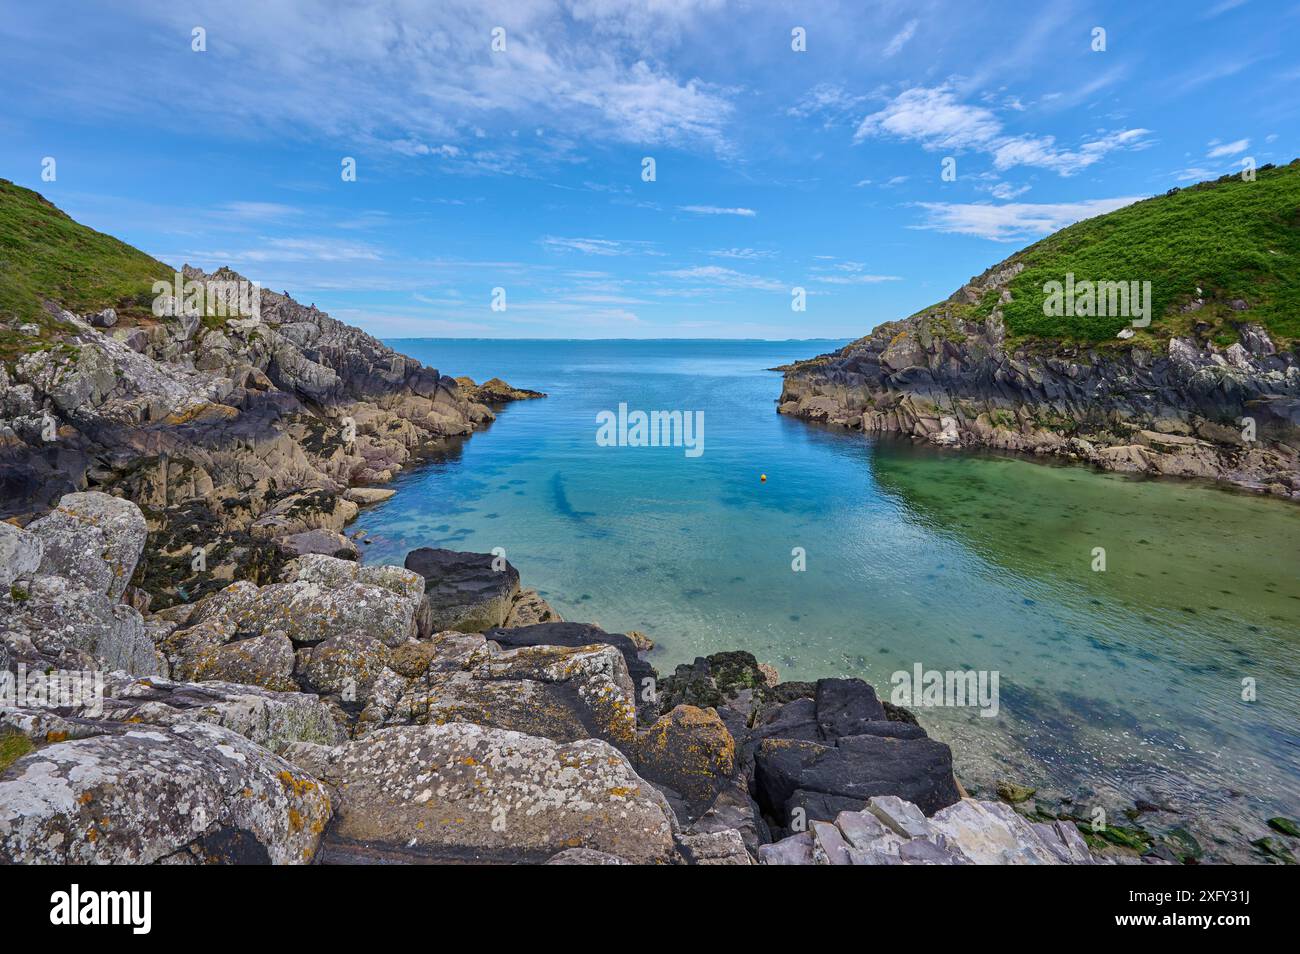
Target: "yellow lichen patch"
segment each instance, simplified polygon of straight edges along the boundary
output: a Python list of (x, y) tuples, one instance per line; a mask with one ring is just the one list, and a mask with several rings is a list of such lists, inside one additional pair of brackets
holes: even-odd
[(303, 826), (303, 821), (300, 813), (294, 808), (290, 808), (288, 812), (288, 818), (290, 830), (294, 832), (300, 831)]
[(56, 731), (52, 730), (46, 733), (46, 742), (51, 744), (66, 741), (70, 735), (65, 731)]

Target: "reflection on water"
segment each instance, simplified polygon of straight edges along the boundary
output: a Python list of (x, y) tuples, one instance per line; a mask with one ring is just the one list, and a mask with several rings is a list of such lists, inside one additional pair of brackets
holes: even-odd
[[(1011, 458), (931, 450), (820, 428), (774, 415), (780, 377), (763, 369), (832, 346), (794, 342), (394, 342), (398, 348), (449, 370), (549, 391), (549, 399), (510, 406), (493, 427), (435, 463), (400, 477), (397, 497), (363, 513), (357, 525), (372, 534), (367, 560), (400, 562), (408, 548), (427, 545), (486, 551), (502, 545), (528, 585), (538, 586), (565, 618), (597, 622), (612, 630), (643, 629), (658, 643), (652, 660), (662, 669), (718, 649), (747, 648), (791, 678), (856, 674), (887, 692), (892, 672), (920, 663), (929, 669), (992, 669), (1001, 673), (999, 717), (982, 719), (974, 709), (925, 709), (920, 716), (934, 734), (953, 745), (960, 776), (971, 788), (1010, 776), (1089, 806), (1126, 807), (1136, 798), (1181, 809), (1183, 822), (1218, 856), (1231, 857), (1270, 815), (1300, 813), (1300, 661), (1300, 507), (1193, 484), (1146, 481)], [(636, 408), (704, 410), (706, 453), (690, 460), (678, 449), (597, 447), (594, 415), (623, 401)], [(1256, 680), (1258, 701), (1242, 702), (1242, 680)], [(806, 572), (790, 569), (795, 546), (807, 552)], [(1105, 551), (1105, 572), (1093, 571), (1098, 547)]]

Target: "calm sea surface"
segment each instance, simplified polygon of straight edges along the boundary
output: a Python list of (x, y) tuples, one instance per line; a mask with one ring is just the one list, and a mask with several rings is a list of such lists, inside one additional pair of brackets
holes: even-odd
[[(1143, 480), (1004, 457), (919, 448), (779, 417), (774, 408), (782, 383), (770, 366), (830, 351), (843, 341), (512, 341), (412, 339), (387, 343), (445, 372), (545, 391), (549, 398), (507, 406), (494, 424), (439, 460), (400, 476), (396, 498), (362, 513), (354, 528), (369, 531), (366, 562), (399, 562), (417, 545), (489, 552), (497, 546), (566, 619), (598, 623), (609, 631), (643, 630), (658, 644), (651, 659), (661, 671), (719, 649), (744, 648), (776, 666), (785, 680), (844, 674), (863, 677), (887, 697), (892, 673), (913, 668), (997, 670), (1000, 708), (995, 718), (971, 708), (920, 708), (927, 729), (952, 745), (963, 783), (982, 790), (1003, 776), (1038, 786), (1041, 795), (1116, 810), (1138, 797), (1175, 808), (1212, 855), (1238, 858), (1272, 814), (1300, 815), (1300, 507), (1197, 484)], [(629, 409), (704, 412), (704, 452), (691, 458), (680, 448), (598, 446), (597, 413)], [(794, 547), (806, 553), (806, 571), (792, 571)], [(1254, 680), (1256, 701), (1243, 701), (1243, 680)], [(1106, 572), (1093, 571), (1097, 547), (1105, 549)]]

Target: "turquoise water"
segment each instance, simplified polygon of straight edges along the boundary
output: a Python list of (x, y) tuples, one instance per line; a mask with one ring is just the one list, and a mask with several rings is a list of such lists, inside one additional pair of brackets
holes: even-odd
[[(997, 670), (1001, 703), (996, 718), (972, 708), (937, 707), (918, 710), (930, 732), (953, 745), (960, 779), (977, 790), (1007, 776), (1112, 812), (1138, 797), (1173, 807), (1212, 853), (1231, 858), (1271, 815), (1300, 813), (1300, 507), (1191, 483), (1147, 481), (1013, 458), (920, 448), (780, 417), (773, 408), (781, 385), (771, 366), (831, 350), (841, 342), (556, 342), (401, 340), (389, 344), (450, 374), (501, 378), (551, 396), (506, 407), (493, 427), (397, 480), (398, 496), (363, 513), (354, 526), (368, 532), (367, 562), (398, 562), (416, 545), (483, 551), (498, 547), (566, 619), (595, 622), (612, 631), (641, 630), (657, 642), (651, 658), (660, 671), (718, 649), (746, 648), (790, 680), (854, 674), (888, 692), (892, 672), (913, 668)], [(598, 446), (597, 413), (631, 409), (704, 411), (703, 454), (690, 458), (683, 447)], [(1244, 679), (1255, 680), (1256, 701), (1242, 701)], [(806, 570), (791, 570), (796, 546), (806, 553)], [(1097, 546), (1105, 549), (1106, 571), (1093, 571)]]

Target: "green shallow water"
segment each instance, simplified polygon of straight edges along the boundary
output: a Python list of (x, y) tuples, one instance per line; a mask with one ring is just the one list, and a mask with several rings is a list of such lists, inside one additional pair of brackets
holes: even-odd
[[(1042, 796), (1118, 811), (1138, 797), (1179, 810), (1161, 819), (1190, 828), (1214, 857), (1243, 860), (1271, 814), (1300, 815), (1300, 507), (1192, 483), (1141, 480), (1015, 458), (927, 449), (777, 417), (778, 363), (830, 350), (832, 342), (514, 342), (393, 341), (394, 346), (450, 373), (501, 377), (552, 396), (509, 406), (490, 429), (397, 480), (398, 496), (363, 513), (355, 526), (369, 533), (366, 560), (399, 563), (408, 549), (424, 545), (486, 551), (499, 546), (566, 619), (596, 622), (610, 630), (640, 629), (657, 641), (652, 660), (661, 671), (717, 649), (746, 648), (791, 680), (855, 674), (888, 694), (892, 672), (913, 668), (991, 670), (999, 675), (999, 713), (990, 719), (973, 708), (919, 708), (929, 731), (952, 745), (962, 782), (980, 790), (1007, 776), (1038, 786)], [(680, 448), (599, 447), (594, 416), (624, 401), (632, 408), (702, 410), (705, 415), (705, 452), (689, 459)], [(806, 551), (806, 571), (791, 571), (793, 547)], [(1092, 570), (1096, 547), (1105, 548), (1106, 572)], [(1242, 701), (1245, 679), (1255, 680), (1257, 700)]]

